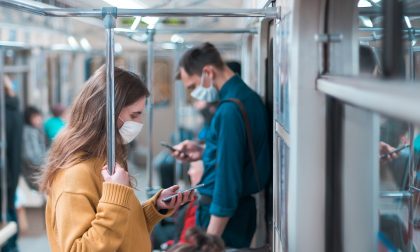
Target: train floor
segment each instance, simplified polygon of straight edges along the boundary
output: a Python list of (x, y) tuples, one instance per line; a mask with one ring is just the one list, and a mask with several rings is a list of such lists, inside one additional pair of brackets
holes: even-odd
[[(18, 245), (21, 252), (46, 252), (50, 251), (46, 234), (44, 220), (44, 208), (42, 207), (35, 208), (27, 208), (25, 209), (28, 222), (28, 227), (27, 231), (21, 234), (18, 241)], [(129, 163), (130, 172), (136, 180), (138, 185), (138, 189), (136, 192), (137, 197), (142, 201), (147, 199), (145, 187), (147, 184), (147, 176), (145, 168), (140, 168), (131, 163)], [(156, 174), (154, 174), (153, 184), (158, 186), (159, 182)]]

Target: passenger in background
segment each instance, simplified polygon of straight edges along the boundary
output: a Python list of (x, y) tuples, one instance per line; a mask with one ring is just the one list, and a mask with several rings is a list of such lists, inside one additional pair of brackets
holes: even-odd
[(28, 185), (32, 189), (37, 190), (37, 184), (35, 180), (35, 176), (39, 173), (41, 167), (44, 163), (44, 159), (46, 154), (46, 147), (45, 136), (42, 131), (43, 121), (41, 111), (34, 107), (27, 107), (24, 113), (25, 125), (23, 131), (23, 168), (22, 173)]
[[(180, 208), (174, 216), (175, 218), (175, 228), (174, 235), (172, 240), (167, 241), (159, 247), (164, 248), (169, 247), (174, 244), (178, 243), (183, 244), (188, 242), (187, 235), (188, 231), (192, 228), (196, 227), (196, 220), (197, 204), (196, 199), (194, 199), (184, 206), (180, 207)], [(192, 162), (188, 171), (188, 174), (190, 178), (191, 186), (196, 186), (200, 181), (202, 177), (203, 173), (203, 163), (200, 159), (200, 161)]]
[(66, 110), (64, 106), (60, 104), (56, 104), (52, 106), (51, 111), (53, 116), (46, 121), (44, 125), (44, 129), (46, 136), (47, 136), (49, 145), (50, 145), (56, 136), (65, 125), (65, 121), (64, 118)]
[[(6, 147), (7, 191), (7, 220), (18, 222), (16, 209), (15, 207), (16, 191), (21, 170), (22, 154), (22, 142), (23, 118), (19, 108), (19, 100), (12, 87), (12, 82), (7, 76), (4, 80), (5, 94), (5, 106), (6, 140), (7, 149)], [(2, 248), (1, 251), (10, 252), (18, 251), (17, 243), (18, 233), (17, 233), (8, 240)]]
[(178, 244), (169, 249), (168, 252), (221, 252), (225, 250), (223, 241), (218, 236), (214, 235), (207, 234), (198, 228), (192, 228), (188, 230), (186, 236), (187, 242)]
[[(40, 180), (40, 189), (48, 194), (46, 209), (46, 228), (52, 252), (65, 251), (118, 251), (122, 252), (143, 251), (151, 251), (150, 235), (156, 223), (168, 216), (177, 208), (191, 200), (194, 196), (193, 192), (177, 193), (179, 186), (173, 186), (159, 192), (145, 203), (140, 203), (134, 192), (127, 165), (127, 149), (126, 145), (135, 139), (142, 129), (142, 117), (147, 97), (149, 92), (144, 84), (136, 74), (116, 67), (114, 71), (115, 75), (115, 125), (117, 129), (115, 133), (115, 158), (116, 162), (114, 174), (110, 175), (107, 170), (107, 138), (106, 125), (107, 121), (106, 98), (106, 69), (103, 65), (87, 82), (84, 88), (74, 102), (70, 119), (68, 124), (53, 142), (43, 174)], [(165, 203), (163, 199), (174, 194), (178, 195)]]
[[(195, 99), (212, 103), (217, 101), (221, 102), (216, 111), (207, 134), (205, 147), (191, 141), (185, 141), (174, 147), (179, 150), (173, 153), (178, 160), (189, 162), (203, 159), (204, 167), (204, 173), (201, 182), (206, 185), (198, 190), (200, 195), (196, 223), (210, 234), (221, 236), (228, 247), (240, 248), (249, 247), (256, 227), (256, 207), (255, 200), (251, 195), (262, 190), (268, 181), (270, 175), (269, 148), (268, 122), (267, 112), (259, 95), (246, 85), (241, 78), (237, 75), (224, 63), (218, 50), (211, 43), (205, 43), (187, 51), (183, 56), (179, 64), (180, 77), (186, 87)], [(242, 112), (246, 113), (249, 120), (249, 125), (245, 123)], [(241, 111), (240, 106), (231, 100), (232, 98), (241, 104), (245, 111)], [(251, 158), (253, 153), (256, 158), (256, 169)], [(253, 147), (255, 152), (251, 153), (248, 147)], [(246, 133), (248, 125), (252, 134)], [(248, 143), (247, 137), (253, 140)]]
[(197, 137), (199, 142), (201, 143), (205, 142), (208, 131), (210, 128), (211, 121), (215, 112), (217, 108), (217, 102), (215, 103), (210, 103), (205, 101), (199, 100), (195, 101), (194, 102), (194, 106), (198, 111), (202, 117), (203, 119), (203, 125), (199, 132)]

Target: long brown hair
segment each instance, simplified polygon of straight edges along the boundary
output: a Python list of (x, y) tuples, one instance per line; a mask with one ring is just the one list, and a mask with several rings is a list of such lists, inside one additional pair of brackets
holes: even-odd
[[(106, 67), (102, 66), (90, 77), (85, 86), (73, 103), (69, 123), (59, 134), (52, 144), (45, 166), (39, 180), (40, 189), (48, 193), (55, 176), (58, 171), (72, 166), (86, 160), (97, 158), (105, 162), (107, 155), (106, 126)], [(116, 120), (122, 109), (134, 103), (141, 98), (149, 96), (149, 92), (139, 76), (131, 72), (115, 67), (115, 112)], [(117, 129), (116, 134), (116, 161), (121, 164), (125, 164), (126, 156), (126, 149), (122, 142), (122, 139)]]

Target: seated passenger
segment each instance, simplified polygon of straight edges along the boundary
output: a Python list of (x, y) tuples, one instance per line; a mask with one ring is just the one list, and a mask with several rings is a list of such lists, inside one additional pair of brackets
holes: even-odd
[(188, 231), (186, 235), (187, 243), (181, 243), (177, 244), (168, 250), (168, 252), (190, 252), (188, 251), (195, 252), (220, 252), (224, 251), (224, 244), (222, 239), (217, 236), (207, 234), (198, 228), (193, 228)]
[(49, 145), (54, 140), (56, 136), (65, 125), (64, 117), (65, 113), (65, 109), (63, 105), (59, 104), (56, 104), (52, 106), (51, 111), (53, 116), (46, 121), (44, 125), (44, 130), (48, 140)]
[(164, 198), (175, 194), (179, 186), (174, 186), (159, 192), (146, 202), (141, 203), (136, 197), (133, 190), (133, 184), (128, 173), (127, 164), (126, 145), (136, 138), (142, 128), (142, 117), (146, 100), (149, 92), (137, 74), (115, 67), (115, 88), (116, 156), (115, 174), (109, 175), (107, 170), (106, 97), (106, 67), (101, 67), (87, 82), (84, 88), (74, 102), (68, 126), (62, 131), (54, 141), (48, 156), (46, 167), (41, 178), (40, 189), (47, 193), (46, 218), (46, 227), (51, 251), (120, 251), (124, 252), (141, 251), (151, 251), (150, 233), (157, 222), (173, 213), (175, 209), (191, 200), (194, 196), (194, 192), (180, 193), (169, 202), (163, 202)]
[(42, 131), (42, 114), (37, 108), (33, 107), (28, 107), (24, 113), (25, 125), (23, 131), (23, 167), (22, 174), (26, 181), (29, 187), (36, 190), (37, 186), (35, 181), (35, 177), (44, 163), (44, 159), (46, 154), (46, 146), (45, 137)]

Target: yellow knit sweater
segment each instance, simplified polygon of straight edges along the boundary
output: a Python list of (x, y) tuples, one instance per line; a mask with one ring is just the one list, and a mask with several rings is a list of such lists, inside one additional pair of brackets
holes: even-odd
[(96, 160), (91, 160), (80, 163), (70, 168), (60, 170), (54, 180), (47, 200), (46, 211), (46, 229), (52, 252), (77, 251), (87, 251), (91, 252), (100, 251), (120, 251), (124, 252), (145, 251), (151, 251), (150, 234), (155, 224), (168, 215), (161, 215), (154, 206), (158, 195), (141, 204), (135, 195), (132, 188), (117, 184), (104, 182), (100, 173), (102, 164)]

